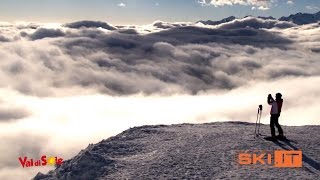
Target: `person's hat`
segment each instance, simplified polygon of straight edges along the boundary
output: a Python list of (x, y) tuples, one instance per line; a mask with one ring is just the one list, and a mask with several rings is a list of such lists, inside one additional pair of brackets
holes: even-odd
[(276, 97), (281, 98), (282, 96), (282, 94), (281, 93), (277, 93), (276, 96)]

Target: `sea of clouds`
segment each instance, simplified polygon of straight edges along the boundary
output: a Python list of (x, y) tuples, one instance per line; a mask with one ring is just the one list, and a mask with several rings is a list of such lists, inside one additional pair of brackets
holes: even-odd
[(59, 156), (67, 159), (73, 156), (90, 143), (95, 143), (118, 133), (130, 127), (150, 124), (201, 123), (219, 121), (240, 121), (255, 122), (257, 106), (262, 103), (265, 107), (262, 118), (262, 123), (268, 123), (268, 114), (269, 108), (266, 102), (267, 94), (283, 93), (284, 103), (280, 123), (286, 125), (320, 125), (319, 113), (320, 105), (320, 23), (299, 26), (289, 22), (249, 17), (216, 25), (207, 25), (200, 23), (170, 23), (158, 21), (148, 25), (138, 26), (133, 25), (117, 26), (102, 22), (82, 21), (64, 24), (19, 22), (15, 23), (0, 22), (0, 136), (2, 140), (0, 146), (0, 179), (20, 179), (31, 178), (39, 171), (45, 172), (51, 167), (22, 169), (17, 158), (24, 155), (33, 158), (39, 158), (43, 155), (52, 156)]

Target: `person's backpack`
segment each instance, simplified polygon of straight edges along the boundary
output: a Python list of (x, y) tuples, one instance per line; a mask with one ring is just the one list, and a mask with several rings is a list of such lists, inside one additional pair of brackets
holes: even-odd
[(279, 115), (281, 112), (283, 101), (283, 99), (276, 101), (277, 103), (278, 111)]

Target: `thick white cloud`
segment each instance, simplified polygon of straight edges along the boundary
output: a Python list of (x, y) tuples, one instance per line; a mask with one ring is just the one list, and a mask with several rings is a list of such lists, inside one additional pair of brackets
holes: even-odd
[(287, 125), (320, 124), (318, 117), (320, 93), (316, 85), (320, 83), (320, 24), (312, 24), (300, 26), (285, 22), (248, 17), (214, 25), (179, 23), (169, 23), (158, 21), (150, 25), (142, 26), (112, 26), (106, 23), (87, 21), (72, 23), (68, 25), (23, 23), (15, 24), (3, 23), (0, 27), (0, 64), (0, 138), (4, 139), (0, 145), (0, 179), (21, 179), (21, 177), (31, 177), (38, 171), (45, 171), (37, 168), (25, 170), (20, 167), (17, 160), (19, 156), (24, 155), (36, 158), (42, 154), (55, 155), (70, 158), (91, 143), (97, 142), (130, 127), (147, 124), (197, 123), (234, 120), (254, 122), (257, 105), (263, 104), (265, 108), (262, 121), (267, 124), (269, 118), (265, 96), (270, 93), (274, 94), (279, 91), (284, 95), (284, 102), (281, 123)]
[[(201, 91), (210, 90), (225, 90), (242, 86), (252, 79), (251, 74), (255, 73), (257, 78), (261, 80), (291, 76), (309, 76), (318, 75), (316, 67), (319, 45), (318, 25), (297, 26), (289, 22), (283, 22), (275, 20), (248, 17), (243, 19), (239, 19), (213, 26), (202, 25), (194, 26), (186, 24), (155, 22), (151, 27), (156, 27), (157, 31), (142, 34), (138, 34), (142, 27), (132, 27), (130, 32), (127, 26), (110, 29), (100, 28), (107, 23), (85, 21), (72, 23), (72, 29), (67, 26), (46, 27), (38, 24), (36, 29), (11, 26), (1, 33), (8, 39), (1, 46), (0, 56), (3, 60), (2, 82), (2, 86), (6, 85), (18, 91), (29, 95), (50, 96), (59, 94), (61, 89), (87, 89), (111, 95), (126, 95), (140, 93), (149, 94), (185, 93), (196, 94)], [(270, 70), (273, 61), (279, 63), (291, 59), (287, 63)], [(266, 60), (265, 52), (271, 52), (274, 56), (270, 62)], [(309, 51), (313, 52), (311, 58), (306, 58), (301, 62), (300, 58), (309, 55)], [(301, 64), (306, 64), (303, 69)], [(14, 81), (17, 77), (20, 81)]]
[[(310, 76), (319, 75), (317, 60), (319, 49), (318, 33), (319, 25), (315, 24), (300, 26), (288, 22), (249, 17), (242, 19), (237, 19), (214, 26), (204, 25), (195, 26), (187, 24), (156, 22), (151, 27), (156, 27), (156, 31), (142, 34), (138, 33), (144, 27), (121, 27), (109, 29), (100, 27), (108, 23), (83, 21), (61, 26), (50, 27), (41, 25), (23, 28), (12, 25), (1, 29), (1, 35), (6, 37), (8, 41), (1, 44), (0, 57), (2, 58), (1, 87), (7, 86), (25, 94), (40, 96), (55, 96), (61, 93), (61, 89), (84, 89), (112, 95), (127, 95), (141, 93), (150, 95), (155, 94), (181, 93), (196, 94), (202, 91), (211, 90), (224, 90), (236, 88), (244, 85), (252, 79), (267, 80), (271, 78), (279, 78), (289, 76)], [(272, 53), (273, 57), (266, 56), (267, 53)], [(273, 67), (272, 63), (281, 65)], [(250, 76), (254, 73), (255, 77)]]

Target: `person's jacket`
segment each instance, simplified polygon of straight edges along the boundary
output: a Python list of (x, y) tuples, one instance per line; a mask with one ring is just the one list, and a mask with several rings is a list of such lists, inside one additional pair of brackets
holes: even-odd
[(271, 107), (270, 114), (273, 115), (280, 115), (282, 107), (283, 101), (283, 99), (279, 99), (275, 101), (271, 96), (268, 100), (268, 104), (272, 106)]

